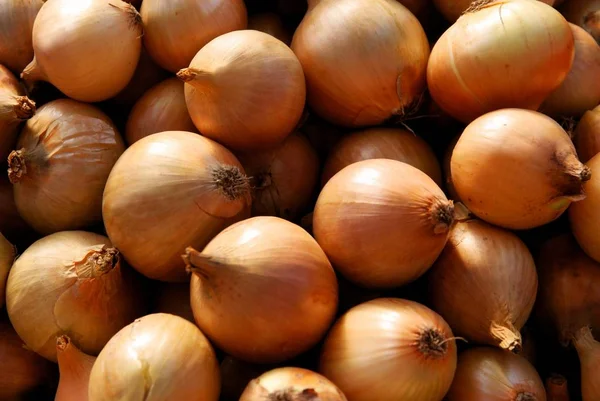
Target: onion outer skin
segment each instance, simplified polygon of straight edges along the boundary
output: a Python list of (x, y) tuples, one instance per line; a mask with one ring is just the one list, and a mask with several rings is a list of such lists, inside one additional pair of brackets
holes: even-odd
[(278, 39), (287, 45), (290, 46), (292, 40), (292, 36), (285, 26), (280, 18), (277, 14), (266, 12), (268, 13), (263, 13), (251, 15), (248, 20), (248, 29), (260, 31), (271, 35)]
[(574, 203), (569, 209), (569, 217), (572, 231), (579, 244), (586, 253), (593, 259), (600, 262), (600, 238), (596, 232), (596, 228), (600, 221), (600, 211), (597, 206), (600, 199), (600, 158), (597, 154), (589, 160), (587, 165), (592, 172), (592, 177), (584, 186), (586, 198), (580, 202)]
[(14, 261), (16, 254), (16, 250), (12, 244), (0, 233), (0, 308), (4, 307), (5, 301), (5, 297), (6, 281), (8, 277), (9, 271)]
[(582, 327), (575, 335), (573, 342), (579, 356), (581, 368), (581, 379), (582, 401), (594, 401), (600, 398), (600, 382), (599, 378), (600, 366), (600, 343), (595, 340), (589, 327)]
[(600, 43), (600, 0), (579, 0), (577, 1), (567, 1), (565, 4), (561, 6), (560, 10), (568, 21), (582, 27), (583, 28), (592, 35), (597, 42)]
[(574, 132), (573, 141), (580, 159), (583, 163), (587, 163), (590, 159), (600, 152), (600, 105), (594, 109), (586, 112), (579, 121)]
[(57, 338), (56, 344), (58, 365), (60, 374), (60, 378), (54, 401), (88, 401), (88, 393), (89, 379), (92, 368), (96, 358), (85, 354), (74, 345), (68, 336), (64, 335)]

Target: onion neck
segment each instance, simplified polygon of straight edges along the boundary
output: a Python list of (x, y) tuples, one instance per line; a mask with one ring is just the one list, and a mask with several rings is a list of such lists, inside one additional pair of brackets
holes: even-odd
[(133, 5), (127, 2), (120, 2), (120, 5), (110, 4), (111, 6), (122, 11), (126, 13), (129, 21), (129, 27), (134, 30), (142, 32), (143, 30), (143, 24), (141, 15)]
[(474, 13), (479, 11), (485, 8), (493, 5), (498, 0), (475, 0), (470, 3), (470, 4), (468, 8), (463, 12), (463, 14)]
[(436, 200), (429, 209), (428, 213), (434, 229), (434, 234), (443, 234), (447, 233), (450, 229), (454, 221), (454, 204), (452, 201), (435, 199)]
[(182, 81), (198, 89), (204, 89), (213, 85), (214, 81), (214, 77), (211, 73), (197, 69), (193, 68), (185, 68), (177, 72), (176, 76)]
[(30, 99), (26, 96), (19, 96), (15, 98), (16, 102), (13, 108), (13, 110), (18, 120), (26, 120), (32, 118), (36, 111), (36, 106), (35, 102)]
[(248, 177), (243, 173), (241, 169), (235, 166), (225, 165), (217, 165), (212, 172), (212, 180), (218, 191), (229, 201), (234, 201), (243, 198), (250, 199), (250, 185)]
[(61, 377), (74, 375), (81, 376), (83, 373), (88, 375), (96, 358), (84, 353), (73, 344), (67, 335), (58, 336), (56, 345), (57, 349), (57, 355), (58, 365)]
[(418, 350), (426, 359), (441, 359), (447, 354), (448, 348), (448, 341), (453, 340), (448, 338), (440, 331), (436, 329), (427, 329), (422, 332), (417, 343)]
[(587, 31), (593, 36), (596, 41), (600, 43), (600, 10), (596, 10), (588, 14), (584, 17), (584, 24)]
[(502, 325), (495, 322), (492, 322), (490, 329), (491, 335), (499, 342), (498, 345), (501, 348), (515, 353), (519, 353), (522, 349), (522, 340), (520, 332), (514, 327), (512, 323), (506, 323)]
[(208, 279), (215, 276), (218, 272), (225, 264), (224, 262), (212, 257), (204, 255), (200, 252), (189, 246), (182, 257), (186, 265), (186, 271), (204, 279)]
[(12, 185), (19, 183), (27, 173), (27, 168), (25, 155), (24, 149), (20, 149), (11, 152), (8, 157), (8, 177)]
[(108, 273), (120, 265), (120, 256), (119, 251), (115, 248), (111, 248), (104, 246), (99, 250), (90, 251), (80, 262), (75, 263), (76, 272), (79, 278), (98, 278)]
[(38, 81), (46, 81), (47, 78), (41, 67), (37, 62), (35, 55), (33, 60), (29, 63), (21, 73), (20, 76), (25, 82), (30, 83)]
[(561, 180), (557, 184), (557, 189), (559, 193), (558, 198), (565, 198), (572, 201), (579, 201), (585, 199), (585, 194), (583, 184), (591, 179), (592, 174), (591, 169), (580, 162), (574, 153), (569, 153), (566, 155), (559, 154), (555, 155), (556, 160), (560, 167)]

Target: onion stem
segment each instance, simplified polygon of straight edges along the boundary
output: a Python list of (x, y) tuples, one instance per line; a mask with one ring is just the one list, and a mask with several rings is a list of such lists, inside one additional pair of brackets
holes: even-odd
[(13, 151), (9, 154), (8, 161), (8, 175), (9, 179), (12, 184), (16, 184), (20, 181), (23, 176), (27, 174), (27, 169), (25, 161), (24, 153), (23, 149)]
[(30, 99), (26, 96), (19, 96), (15, 98), (16, 103), (13, 109), (15, 114), (19, 120), (26, 120), (32, 118), (36, 111), (36, 106), (35, 102)]
[(515, 353), (519, 353), (522, 348), (522, 340), (519, 331), (515, 329), (513, 325), (509, 322), (502, 325), (495, 322), (492, 322), (490, 330), (491, 335), (499, 340), (500, 340), (499, 346), (503, 349), (508, 350)]

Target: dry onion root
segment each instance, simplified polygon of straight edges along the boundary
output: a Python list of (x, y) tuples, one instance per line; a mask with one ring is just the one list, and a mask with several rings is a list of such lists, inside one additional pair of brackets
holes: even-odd
[(594, 109), (586, 112), (579, 121), (573, 135), (573, 141), (580, 159), (583, 163), (587, 163), (590, 159), (600, 152), (600, 106), (598, 106)]
[(579, 356), (581, 371), (581, 383), (582, 401), (594, 401), (600, 399), (600, 343), (595, 340), (589, 327), (583, 327), (574, 335), (573, 342)]
[(58, 367), (60, 374), (60, 378), (54, 401), (88, 401), (88, 393), (89, 379), (92, 368), (96, 358), (84, 353), (75, 346), (67, 335), (57, 337), (56, 343)]
[(573, 233), (583, 250), (593, 259), (600, 262), (600, 236), (597, 235), (597, 229), (600, 222), (600, 210), (598, 206), (600, 198), (600, 156), (596, 155), (588, 161), (587, 165), (591, 171), (592, 177), (584, 186), (586, 198), (580, 202), (573, 204), (569, 211), (569, 217)]
[(0, 233), (0, 308), (4, 307), (5, 301), (5, 295), (6, 281), (8, 277), (9, 271), (14, 261), (16, 255), (16, 251), (12, 244)]
[(567, 20), (581, 27), (591, 34), (598, 43), (600, 43), (600, 0), (577, 0), (573, 1), (568, 1), (560, 7), (560, 10)]

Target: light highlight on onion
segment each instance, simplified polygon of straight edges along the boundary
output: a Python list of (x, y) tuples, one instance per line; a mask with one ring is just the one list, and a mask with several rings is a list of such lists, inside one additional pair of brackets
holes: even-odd
[(589, 161), (593, 157), (600, 152), (600, 106), (598, 106), (594, 109), (586, 112), (579, 121), (573, 135), (573, 141), (577, 150), (580, 160), (585, 163)]
[(569, 217), (571, 224), (572, 231), (583, 250), (593, 259), (600, 262), (600, 236), (597, 235), (597, 228), (600, 223), (600, 210), (598, 206), (600, 199), (600, 156), (596, 155), (588, 161), (587, 165), (592, 173), (592, 177), (584, 186), (586, 197), (583, 201), (575, 203), (569, 210)]
[(57, 338), (56, 343), (58, 367), (60, 374), (60, 378), (54, 401), (88, 401), (88, 393), (89, 379), (92, 368), (96, 358), (85, 354), (74, 345), (68, 336), (64, 335)]
[(582, 327), (575, 335), (573, 342), (577, 351), (580, 360), (582, 401), (594, 401), (600, 398), (600, 343), (595, 340), (589, 327)]
[(9, 68), (12, 72), (16, 74), (20, 73), (33, 57), (32, 33), (33, 29), (34, 21), (40, 9), (46, 0), (4, 0), (0, 2), (0, 64)]

